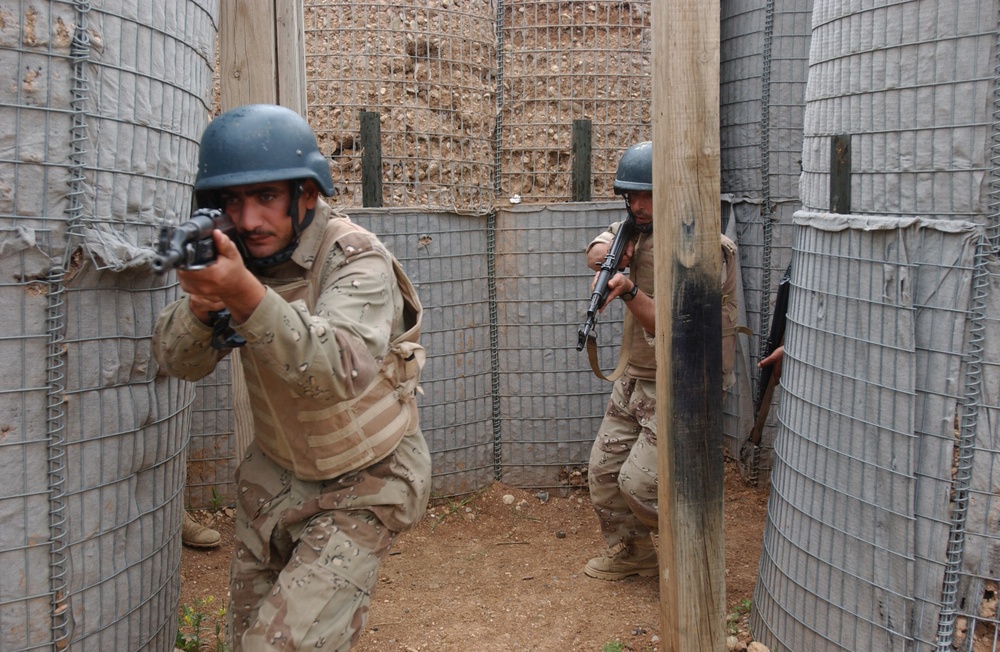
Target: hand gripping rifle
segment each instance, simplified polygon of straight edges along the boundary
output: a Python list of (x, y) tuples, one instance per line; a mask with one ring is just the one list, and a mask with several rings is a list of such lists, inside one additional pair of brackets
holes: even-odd
[(577, 350), (582, 351), (590, 338), (596, 340), (596, 334), (593, 330), (596, 325), (598, 312), (607, 299), (609, 281), (619, 270), (620, 262), (628, 241), (631, 238), (634, 226), (632, 219), (628, 219), (620, 224), (618, 231), (601, 266), (599, 274), (593, 290), (587, 312), (587, 317), (584, 324), (579, 328)]
[[(152, 270), (160, 275), (172, 269), (193, 270), (202, 269), (215, 262), (218, 257), (212, 234), (217, 228), (231, 238), (236, 236), (235, 226), (230, 217), (218, 209), (202, 209), (195, 210), (190, 220), (174, 227), (165, 225), (161, 228), (155, 256), (152, 263)], [(212, 347), (220, 350), (240, 347), (245, 344), (245, 339), (234, 331), (230, 325), (230, 314), (227, 309), (211, 312), (213, 333), (211, 343)]]
[(619, 365), (608, 377), (603, 374), (598, 363), (595, 328), (598, 313), (607, 300), (609, 280), (618, 272), (626, 246), (634, 231), (634, 222), (631, 217), (621, 223), (598, 274), (587, 311), (586, 321), (579, 329), (577, 351), (587, 348), (589, 361), (593, 371), (597, 377), (606, 380), (613, 380), (620, 376), (624, 368), (626, 352), (631, 344), (631, 334), (630, 323), (627, 316), (622, 348), (623, 355), (620, 356)]
[[(752, 445), (748, 474), (748, 483), (753, 486), (757, 484), (763, 428), (767, 419), (772, 401), (774, 390), (778, 382), (778, 377), (773, 373), (774, 364), (761, 368), (758, 386), (758, 394), (755, 400), (756, 419), (746, 444)], [(783, 344), (785, 330), (790, 284), (790, 266), (779, 281), (774, 310), (770, 329), (761, 359), (765, 358)]]

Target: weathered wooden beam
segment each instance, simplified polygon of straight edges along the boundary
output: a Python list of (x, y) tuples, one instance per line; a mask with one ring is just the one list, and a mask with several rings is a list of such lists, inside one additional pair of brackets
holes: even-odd
[(220, 104), (223, 111), (243, 105), (254, 103), (281, 104), (306, 116), (304, 22), (302, 3), (282, 0), (222, 0), (220, 7), (220, 22), (218, 44), (220, 75)]
[(571, 195), (574, 202), (591, 200), (591, 176), (592, 124), (589, 119), (577, 119), (573, 121), (572, 134), (572, 188)]
[(851, 207), (851, 135), (834, 135), (831, 140), (830, 179), (830, 186), (829, 207), (831, 212), (835, 213), (846, 214), (850, 213)]
[(720, 0), (667, 0), (652, 4), (653, 59), (652, 118), (654, 153), (654, 219), (658, 442), (659, 464), (660, 580), (662, 647), (663, 651), (719, 652), (725, 650), (725, 567), (723, 521), (724, 466), (722, 429), (721, 288), (721, 202), (719, 120)]
[(362, 111), (360, 115), (360, 138), (362, 147), (361, 174), (363, 207), (381, 207), (383, 203), (380, 117), (378, 112)]

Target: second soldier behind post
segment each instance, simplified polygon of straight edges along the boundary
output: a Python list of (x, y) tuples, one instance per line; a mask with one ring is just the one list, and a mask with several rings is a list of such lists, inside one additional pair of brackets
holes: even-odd
[[(591, 499), (608, 549), (603, 555), (589, 559), (583, 571), (590, 577), (612, 581), (632, 576), (655, 576), (658, 572), (658, 558), (651, 536), (658, 528), (658, 459), (657, 444), (655, 324), (653, 224), (653, 143), (647, 141), (629, 147), (621, 157), (613, 184), (614, 192), (624, 196), (629, 217), (634, 221), (635, 239), (627, 244), (620, 266), (630, 273), (617, 273), (609, 280), (606, 304), (620, 297), (627, 307), (624, 328), (631, 333), (631, 343), (620, 352), (628, 360), (621, 377), (615, 378), (609, 402), (590, 454), (588, 478)], [(735, 383), (734, 368), (738, 310), (736, 294), (736, 245), (720, 233), (722, 250), (722, 298), (723, 394)], [(587, 246), (587, 263), (590, 268), (599, 271), (620, 224), (614, 223)]]
[(379, 568), (397, 534), (415, 524), (425, 512), (431, 486), (431, 460), (419, 423), (415, 395), (425, 355), (419, 341), (422, 308), (414, 288), (397, 261), (378, 239), (322, 200), (334, 192), (329, 167), (307, 122), (293, 110), (271, 105), (249, 105), (223, 113), (211, 122), (202, 137), (195, 191), (198, 206), (222, 209), (237, 226), (234, 240), (217, 230), (213, 233), (218, 259), (203, 269), (176, 273), (186, 296), (162, 310), (153, 333), (154, 355), (166, 373), (193, 382), (209, 374), (231, 349), (212, 347), (217, 311), (228, 310), (235, 337), (225, 341), (232, 347), (242, 340), (241, 357), (252, 410), (254, 439), (237, 471), (236, 548), (231, 567), (228, 624), (232, 650), (348, 650), (364, 629)]

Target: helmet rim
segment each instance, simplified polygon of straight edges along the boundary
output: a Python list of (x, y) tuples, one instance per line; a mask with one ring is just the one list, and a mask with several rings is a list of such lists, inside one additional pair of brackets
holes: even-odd
[(198, 167), (193, 187), (196, 193), (229, 187), (275, 181), (312, 179), (325, 197), (335, 193), (328, 161), (319, 150), (315, 134), (305, 119), (295, 111), (278, 105), (260, 104), (249, 104), (232, 109), (221, 114), (208, 124), (200, 141)]
[(652, 191), (652, 141), (644, 141), (631, 146), (621, 155), (613, 184), (614, 194), (624, 194), (629, 191)]

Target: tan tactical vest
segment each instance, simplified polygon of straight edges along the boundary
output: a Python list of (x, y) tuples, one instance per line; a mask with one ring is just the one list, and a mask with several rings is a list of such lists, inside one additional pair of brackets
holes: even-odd
[[(354, 400), (332, 403), (295, 395), (272, 369), (246, 354), (242, 356), (253, 417), (256, 441), (266, 455), (300, 479), (313, 480), (331, 479), (368, 466), (388, 456), (404, 436), (418, 428), (418, 416), (415, 394), (426, 354), (419, 342), (422, 308), (414, 288), (398, 262), (393, 258), (393, 267), (403, 299), (406, 331), (392, 341), (379, 373), (365, 391)], [(286, 301), (304, 300), (310, 312), (314, 310), (319, 294), (322, 265), (316, 264), (306, 273), (306, 277), (284, 285), (270, 286)], [(338, 239), (363, 230), (349, 220), (332, 216), (315, 260), (323, 261)]]

